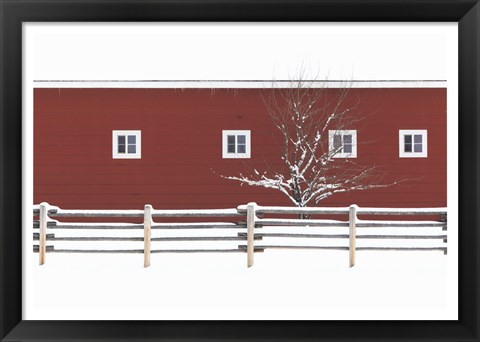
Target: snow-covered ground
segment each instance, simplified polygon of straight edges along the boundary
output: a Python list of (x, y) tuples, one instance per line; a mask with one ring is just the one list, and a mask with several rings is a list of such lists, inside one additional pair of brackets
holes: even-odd
[[(356, 267), (348, 268), (348, 251), (306, 250), (267, 250), (263, 253), (255, 253), (255, 264), (250, 268), (246, 267), (247, 253), (152, 254), (150, 268), (143, 268), (143, 254), (77, 254), (47, 253), (45, 266), (38, 266), (38, 254), (30, 254), (27, 264), (26, 280), (32, 284), (25, 292), (27, 307), (25, 319), (280, 319), (456, 319), (456, 274), (450, 248), (448, 256), (439, 251), (424, 252), (400, 251), (357, 251)], [(348, 239), (323, 239), (315, 244), (311, 239), (281, 239), (270, 238), (254, 242), (260, 246), (280, 241), (287, 245), (299, 244), (348, 246)], [(442, 239), (431, 242), (402, 240), (402, 245), (429, 246), (445, 246)], [(182, 243), (182, 248), (218, 248), (219, 242)], [(152, 242), (152, 249), (178, 247), (179, 242)], [(75, 248), (81, 245), (77, 242), (55, 242), (56, 248)], [(103, 248), (118, 249), (119, 242), (109, 243), (111, 247), (106, 247), (105, 242), (88, 242), (91, 248), (100, 243)], [(143, 249), (143, 242), (119, 243), (126, 248)], [(220, 242), (221, 247), (232, 248), (246, 241)], [(164, 230), (154, 230), (152, 237), (170, 235)], [(400, 243), (381, 240), (375, 244), (383, 246)], [(432, 234), (442, 234), (441, 228), (429, 228)], [(215, 230), (208, 230), (210, 235), (224, 235)], [(357, 247), (367, 243), (358, 238)], [(60, 230), (55, 230), (56, 236), (61, 236)], [(357, 234), (368, 233), (359, 229)], [(419, 233), (410, 229), (409, 234)], [(268, 232), (263, 228), (256, 232)], [(142, 230), (135, 232), (141, 237)]]

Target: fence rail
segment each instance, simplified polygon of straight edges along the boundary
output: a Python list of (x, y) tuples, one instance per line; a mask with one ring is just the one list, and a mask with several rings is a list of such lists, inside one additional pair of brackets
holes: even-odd
[[(39, 230), (33, 234), (34, 252), (38, 252), (40, 265), (45, 264), (45, 253), (144, 253), (144, 267), (149, 267), (151, 254), (158, 253), (247, 253), (247, 267), (253, 266), (254, 254), (269, 249), (342, 250), (349, 251), (349, 265), (354, 267), (356, 260), (356, 251), (441, 251), (447, 255), (447, 208), (361, 208), (355, 205), (348, 207), (306, 208), (259, 206), (254, 202), (231, 209), (179, 210), (158, 210), (147, 204), (143, 210), (65, 210), (44, 202), (33, 207), (33, 228)], [(82, 244), (81, 248), (56, 246), (55, 244), (69, 243), (94, 243), (100, 242), (125, 243), (143, 243), (142, 248), (87, 248)], [(441, 244), (423, 246), (407, 245), (399, 245), (398, 241), (437, 241)], [(133, 219), (139, 221), (142, 217), (144, 222), (82, 222), (94, 218), (102, 220), (109, 219)], [(183, 243), (213, 243), (213, 248), (179, 248)], [(179, 218), (190, 221), (196, 218), (207, 218), (210, 222), (155, 222), (161, 220)], [(317, 245), (303, 241), (327, 241), (332, 239), (346, 242), (345, 244)], [(128, 232), (128, 236), (114, 236), (96, 235), (100, 232)], [(165, 242), (176, 242), (175, 248), (159, 248), (155, 245)], [(397, 242), (394, 246), (376, 245), (375, 241), (392, 241)], [(377, 216), (393, 216), (393, 220), (373, 219)], [(78, 222), (62, 222), (61, 218), (76, 218)], [(143, 230), (143, 236), (132, 236), (138, 230)], [(175, 235), (156, 236), (154, 232), (166, 233)], [(366, 241), (365, 245), (357, 246), (357, 240)], [(331, 219), (332, 216), (342, 216), (342, 219)], [(209, 236), (211, 230), (220, 232)], [(280, 215), (281, 217), (265, 217), (270, 215)], [(361, 231), (373, 229), (374, 233)], [(225, 246), (228, 242), (238, 244)], [(369, 218), (359, 220), (359, 216)]]

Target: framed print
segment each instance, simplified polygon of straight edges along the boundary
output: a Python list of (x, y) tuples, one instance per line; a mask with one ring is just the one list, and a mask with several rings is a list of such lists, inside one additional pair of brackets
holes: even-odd
[(2, 341), (78, 339), (165, 340), (372, 340), (429, 340), (474, 341), (478, 340), (478, 166), (478, 5), (477, 1), (399, 2), (228, 2), (48, 2), (20, 3), (2, 0), (1, 213)]

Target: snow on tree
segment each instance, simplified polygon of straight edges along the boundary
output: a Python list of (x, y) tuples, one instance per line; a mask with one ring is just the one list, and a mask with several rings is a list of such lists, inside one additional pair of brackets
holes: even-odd
[(350, 95), (350, 83), (341, 88), (330, 89), (327, 82), (307, 81), (301, 80), (291, 81), (288, 87), (279, 87), (274, 84), (272, 88), (264, 91), (262, 97), (267, 111), (278, 133), (279, 140), (280, 168), (266, 164), (263, 170), (252, 168), (248, 174), (241, 173), (236, 176), (221, 176), (224, 178), (237, 181), (247, 185), (275, 189), (287, 197), (295, 206), (302, 207), (318, 203), (334, 194), (385, 187), (399, 183), (382, 184), (383, 176), (375, 165), (363, 165), (352, 158), (356, 146), (355, 137), (348, 130), (357, 130), (357, 123), (367, 117), (369, 113), (361, 113), (358, 106), (361, 100), (358, 94)]

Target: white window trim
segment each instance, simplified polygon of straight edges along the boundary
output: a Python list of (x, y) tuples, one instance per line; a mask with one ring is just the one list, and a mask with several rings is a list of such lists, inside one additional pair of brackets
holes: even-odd
[[(251, 130), (222, 130), (222, 155), (223, 159), (247, 159), (251, 157)], [(246, 135), (246, 153), (228, 153), (228, 145), (227, 136), (231, 135)]]
[(352, 137), (352, 152), (350, 153), (338, 152), (331, 157), (336, 158), (357, 158), (357, 131), (355, 130), (329, 130), (329, 153), (333, 153), (334, 151), (334, 136), (339, 134), (342, 135), (351, 135)]
[[(399, 158), (424, 158), (428, 157), (428, 137), (427, 130), (399, 130)], [(422, 135), (422, 152), (404, 152), (404, 135)]]
[[(141, 159), (141, 130), (112, 130), (112, 159)], [(136, 135), (136, 153), (118, 153), (118, 139), (117, 137), (123, 135)]]

